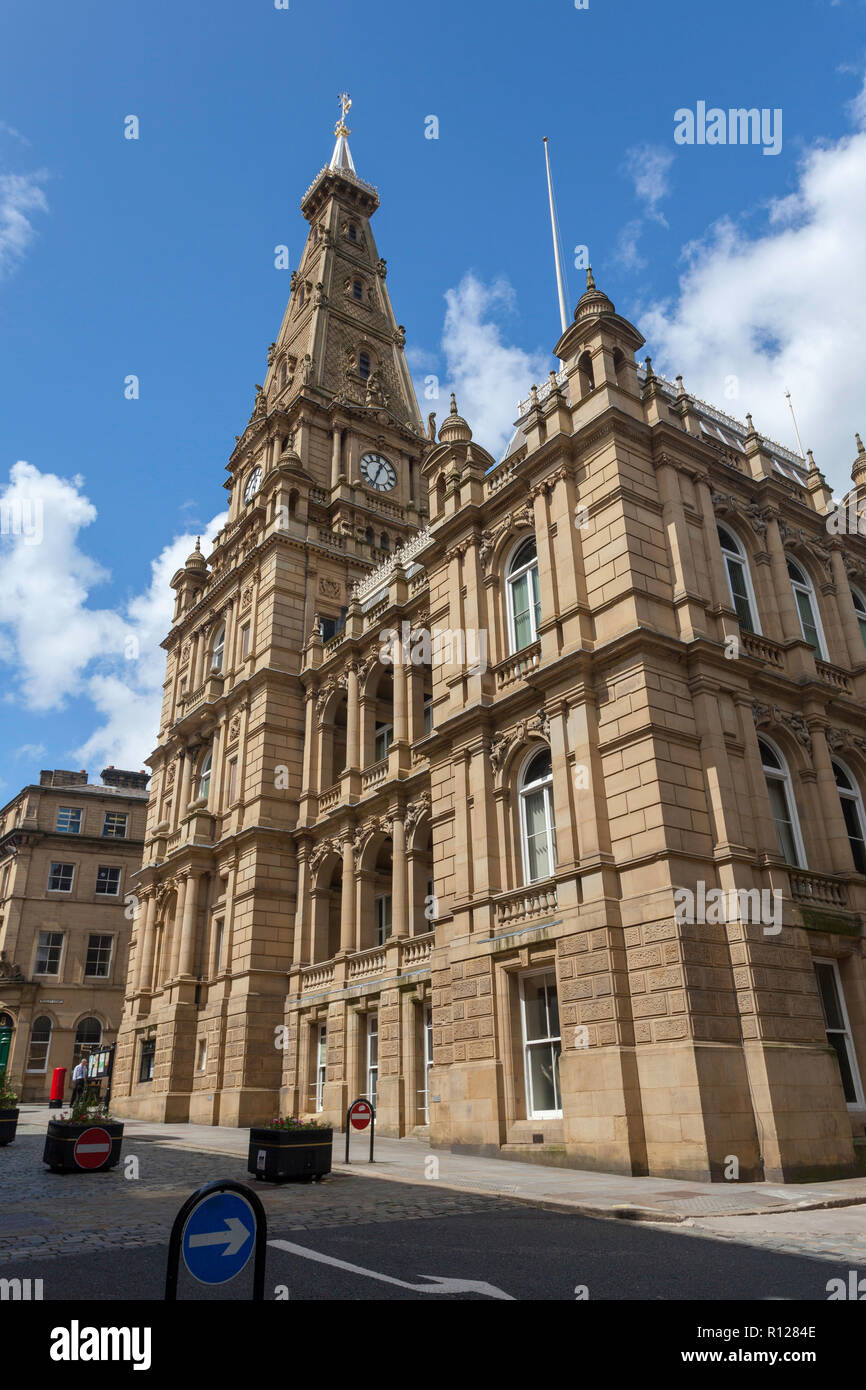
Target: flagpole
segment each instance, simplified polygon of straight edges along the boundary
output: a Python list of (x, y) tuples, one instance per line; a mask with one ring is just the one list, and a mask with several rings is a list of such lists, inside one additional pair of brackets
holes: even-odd
[(551, 172), (547, 137), (543, 137), (544, 144), (553, 243), (560, 314), (562, 333), (568, 328), (568, 320), (564, 294), (562, 270), (559, 249), (559, 242), (556, 219)]

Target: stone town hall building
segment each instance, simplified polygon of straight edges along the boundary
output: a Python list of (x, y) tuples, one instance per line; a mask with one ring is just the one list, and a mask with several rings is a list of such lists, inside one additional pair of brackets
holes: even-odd
[[(371, 223), (380, 198), (355, 172), (342, 126), (333, 158), (302, 198), (310, 231), (254, 410), (228, 462), (229, 517), (207, 556), (197, 548), (171, 582), (176, 598), (151, 786), (145, 851), (114, 1093), (120, 1114), (246, 1126), (278, 1112), (341, 1118), (354, 1095), (374, 1097), (381, 1133), (423, 1133), (430, 1144), (625, 1172), (720, 1178), (773, 1179), (851, 1172), (866, 1128), (866, 974), (864, 970), (866, 729), (866, 539), (827, 526), (830, 491), (819, 469), (740, 423), (634, 363), (644, 339), (590, 280), (554, 352), (562, 369), (527, 397), (505, 457), (496, 463), (451, 403), (436, 436), (419, 414)], [(852, 477), (866, 495), (866, 451), (860, 446)]]

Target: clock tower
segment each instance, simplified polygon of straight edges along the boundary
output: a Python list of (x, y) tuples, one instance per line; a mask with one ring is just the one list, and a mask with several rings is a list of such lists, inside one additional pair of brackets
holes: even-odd
[(277, 337), (269, 347), (264, 381), (256, 385), (252, 413), (227, 462), (229, 514), (207, 557), (197, 548), (171, 582), (176, 595), (173, 625), (167, 639), (165, 695), (153, 768), (144, 860), (136, 888), (138, 907), (123, 1023), (119, 1035), (114, 1097), (122, 1113), (162, 1119), (242, 1124), (269, 1112), (281, 1080), (281, 1056), (272, 1043), (283, 1022), (298, 890), (295, 835), (303, 815), (304, 755), (311, 700), (300, 679), (305, 646), (342, 632), (355, 586), (416, 535), (427, 522), (427, 487), (420, 468), (429, 446), (404, 356), (405, 330), (396, 322), (387, 287), (387, 268), (370, 229), (379, 193), (355, 172), (345, 121), (351, 102), (344, 95), (333, 154), (300, 202), (310, 228)]

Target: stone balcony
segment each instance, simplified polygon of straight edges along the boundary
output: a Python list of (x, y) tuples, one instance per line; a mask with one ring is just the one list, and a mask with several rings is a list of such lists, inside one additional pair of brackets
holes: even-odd
[(382, 945), (301, 968), (298, 989), (301, 995), (314, 994), (334, 988), (361, 984), (407, 973), (415, 973), (429, 964), (434, 946), (435, 932), (411, 937), (391, 937)]

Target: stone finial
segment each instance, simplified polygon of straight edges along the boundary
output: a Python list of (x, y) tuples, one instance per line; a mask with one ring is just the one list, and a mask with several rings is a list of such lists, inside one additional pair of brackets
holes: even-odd
[(646, 379), (649, 381), (654, 379), (654, 373), (652, 365), (652, 358), (648, 355), (645, 359)]
[(866, 451), (859, 433), (855, 433), (855, 439), (857, 446), (858, 451), (858, 455), (863, 455)]
[(866, 485), (866, 449), (859, 433), (855, 433), (855, 438), (858, 452), (853, 464), (851, 475), (853, 481), (858, 488)]
[(751, 414), (747, 413), (745, 417), (749, 435), (756, 433), (754, 426)]
[(596, 290), (596, 285), (591, 267), (587, 267), (586, 278), (586, 287), (588, 291)]
[(678, 374), (675, 379), (677, 384), (677, 394), (678, 398), (686, 395), (685, 387), (684, 387), (682, 374)]

